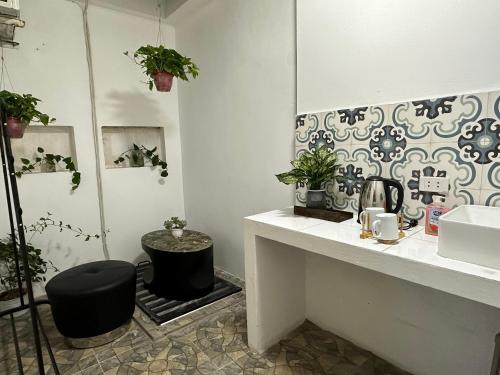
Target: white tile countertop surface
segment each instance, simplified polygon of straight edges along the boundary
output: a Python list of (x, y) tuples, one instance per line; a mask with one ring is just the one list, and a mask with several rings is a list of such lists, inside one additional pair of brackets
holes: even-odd
[(404, 232), (407, 236), (394, 245), (381, 244), (372, 239), (359, 239), (360, 227), (355, 218), (341, 223), (336, 223), (294, 215), (293, 208), (288, 208), (245, 217), (245, 227), (246, 233), (284, 243), (308, 251), (336, 259), (412, 282), (496, 307), (500, 307), (500, 270), (489, 268), (441, 257), (437, 253), (437, 237), (426, 235), (420, 226)]

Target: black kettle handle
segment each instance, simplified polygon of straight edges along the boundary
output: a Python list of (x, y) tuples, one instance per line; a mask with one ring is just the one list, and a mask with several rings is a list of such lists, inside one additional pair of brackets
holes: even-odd
[[(395, 180), (391, 179), (387, 179), (386, 178), (385, 183), (388, 187), (392, 187), (396, 188), (398, 192), (397, 197), (396, 208), (388, 207), (392, 213), (398, 213), (401, 209), (403, 203), (404, 195), (404, 189), (401, 183)], [(390, 195), (388, 201), (391, 202)], [(389, 190), (388, 188), (389, 192), (390, 194), (390, 188)]]

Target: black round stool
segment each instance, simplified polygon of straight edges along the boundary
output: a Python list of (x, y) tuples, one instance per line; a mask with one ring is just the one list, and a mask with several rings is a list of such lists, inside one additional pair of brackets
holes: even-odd
[(71, 345), (77, 347), (93, 347), (112, 341), (125, 332), (132, 317), (135, 306), (136, 278), (136, 269), (134, 265), (124, 261), (109, 260), (88, 263), (71, 268), (58, 274), (47, 283), (46, 290), (49, 301), (51, 305), (52, 313), (56, 326), (62, 335), (66, 337)]

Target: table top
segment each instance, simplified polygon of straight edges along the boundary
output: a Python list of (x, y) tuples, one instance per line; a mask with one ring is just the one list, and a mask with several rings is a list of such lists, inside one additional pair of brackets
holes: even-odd
[(360, 239), (360, 227), (355, 218), (339, 223), (330, 222), (318, 219), (294, 215), (293, 208), (288, 208), (245, 217), (245, 231), (249, 234), (288, 244), (302, 249), (369, 269), (418, 284), (500, 308), (500, 270), (481, 266), (443, 257), (438, 254), (438, 238), (425, 234), (423, 227), (419, 226), (405, 232), (406, 236), (393, 245), (382, 244), (373, 239)]
[(184, 230), (182, 238), (174, 238), (169, 230), (158, 230), (145, 234), (141, 239), (141, 243), (143, 247), (146, 247), (152, 250), (181, 253), (188, 252), (195, 252), (205, 250), (213, 245), (212, 239), (207, 235), (201, 232), (190, 230)]

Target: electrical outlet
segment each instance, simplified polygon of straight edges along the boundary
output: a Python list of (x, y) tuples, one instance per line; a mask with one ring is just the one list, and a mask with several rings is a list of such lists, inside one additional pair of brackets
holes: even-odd
[(420, 176), (419, 183), (419, 190), (425, 192), (430, 192), (447, 194), (449, 190), (449, 177), (440, 177)]

